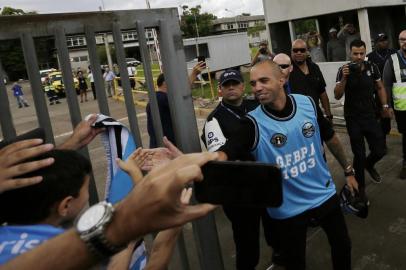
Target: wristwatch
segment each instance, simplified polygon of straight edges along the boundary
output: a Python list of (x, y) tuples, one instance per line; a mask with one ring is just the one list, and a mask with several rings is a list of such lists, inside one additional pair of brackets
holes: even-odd
[(389, 106), (388, 104), (384, 104), (383, 103), (382, 108), (386, 109), (390, 107)]
[(351, 176), (355, 176), (355, 171), (353, 167), (351, 165), (349, 168), (344, 171), (345, 178), (346, 177)]
[(112, 204), (104, 201), (92, 206), (83, 213), (78, 220), (76, 224), (76, 230), (79, 234), (80, 238), (85, 242), (91, 252), (96, 256), (102, 259), (106, 259), (110, 257), (125, 248), (125, 246), (116, 246), (110, 243), (105, 237), (105, 233), (107, 226), (112, 220), (114, 213), (114, 208)]

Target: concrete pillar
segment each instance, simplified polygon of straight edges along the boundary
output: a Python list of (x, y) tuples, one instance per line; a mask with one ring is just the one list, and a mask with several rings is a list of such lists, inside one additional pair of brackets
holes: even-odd
[(290, 36), (291, 40), (291, 44), (296, 38), (296, 35), (294, 25), (292, 21), (290, 21), (292, 20), (288, 21), (289, 27)]
[(358, 13), (359, 29), (361, 37), (361, 38), (366, 44), (366, 49), (367, 53), (372, 51), (372, 46), (370, 30), (369, 23), (368, 12), (366, 8), (362, 8), (364, 9), (358, 9)]

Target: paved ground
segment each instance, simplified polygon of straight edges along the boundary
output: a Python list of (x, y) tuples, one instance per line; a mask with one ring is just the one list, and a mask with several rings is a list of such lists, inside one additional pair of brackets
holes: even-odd
[[(388, 138), (389, 151), (387, 155), (377, 166), (378, 171), (382, 174), (384, 181), (381, 185), (373, 184), (367, 177), (367, 190), (371, 203), (369, 219), (364, 220), (351, 216), (346, 216), (353, 245), (353, 270), (406, 270), (406, 213), (405, 209), (406, 181), (399, 180), (398, 175), (401, 164), (401, 144), (399, 136), (393, 135)], [(308, 234), (307, 269), (316, 270), (331, 269), (328, 241), (321, 229), (311, 229)], [(9, 96), (12, 108), (13, 121), (19, 134), (38, 126), (31, 95), (28, 85), (24, 84), (26, 98), (32, 106), (28, 108), (18, 109), (14, 98), (9, 90)], [(224, 216), (221, 210), (217, 210), (215, 214), (224, 261), (227, 270), (234, 269), (235, 254), (229, 222)], [(57, 143), (63, 141), (72, 129), (71, 126), (66, 102), (62, 99), (62, 104), (49, 106), (53, 128)], [(105, 162), (102, 146), (97, 138), (89, 147), (100, 197), (103, 193), (103, 181), (105, 173)], [(191, 269), (199, 269), (191, 225), (187, 224), (184, 229)], [(120, 101), (108, 100), (112, 117), (119, 119), (124, 123), (128, 123), (125, 107)], [(344, 178), (338, 164), (328, 152), (327, 156), (330, 167), (338, 189), (344, 184)], [(146, 118), (143, 107), (137, 106), (138, 119), (144, 144), (148, 146), (148, 136), (146, 132)], [(269, 264), (271, 252), (262, 239), (261, 257), (258, 269), (265, 269)], [(89, 102), (81, 104), (82, 115), (97, 111), (97, 102), (90, 98)], [(348, 137), (344, 129), (337, 127), (338, 133), (347, 150), (348, 154), (351, 155)], [(204, 111), (200, 110), (198, 114), (198, 126), (202, 126), (204, 122)], [(176, 255), (170, 269), (179, 269)], [(339, 112), (340, 108), (334, 109)], [(143, 105), (144, 101), (138, 104)]]

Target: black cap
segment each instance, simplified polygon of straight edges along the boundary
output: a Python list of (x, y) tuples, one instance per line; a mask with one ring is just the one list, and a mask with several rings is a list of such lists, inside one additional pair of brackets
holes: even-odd
[(231, 80), (236, 81), (240, 83), (244, 82), (243, 81), (243, 78), (241, 74), (238, 70), (230, 69), (226, 69), (224, 73), (221, 74), (220, 79), (219, 81), (221, 86), (226, 82)]
[(380, 33), (376, 36), (375, 41), (379, 41), (387, 39), (389, 37), (384, 33)]
[(4, 140), (0, 142), (0, 149), (1, 149), (6, 146), (19, 141), (31, 139), (42, 139), (44, 143), (45, 141), (45, 132), (43, 128), (37, 128), (35, 129), (20, 135), (10, 140)]

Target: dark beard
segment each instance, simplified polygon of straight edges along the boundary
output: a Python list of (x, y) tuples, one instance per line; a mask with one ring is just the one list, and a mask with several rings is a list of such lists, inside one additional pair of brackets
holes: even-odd
[(295, 63), (299, 66), (303, 65), (305, 63), (305, 59), (304, 61), (295, 61)]
[(403, 53), (406, 55), (406, 48), (402, 48)]

